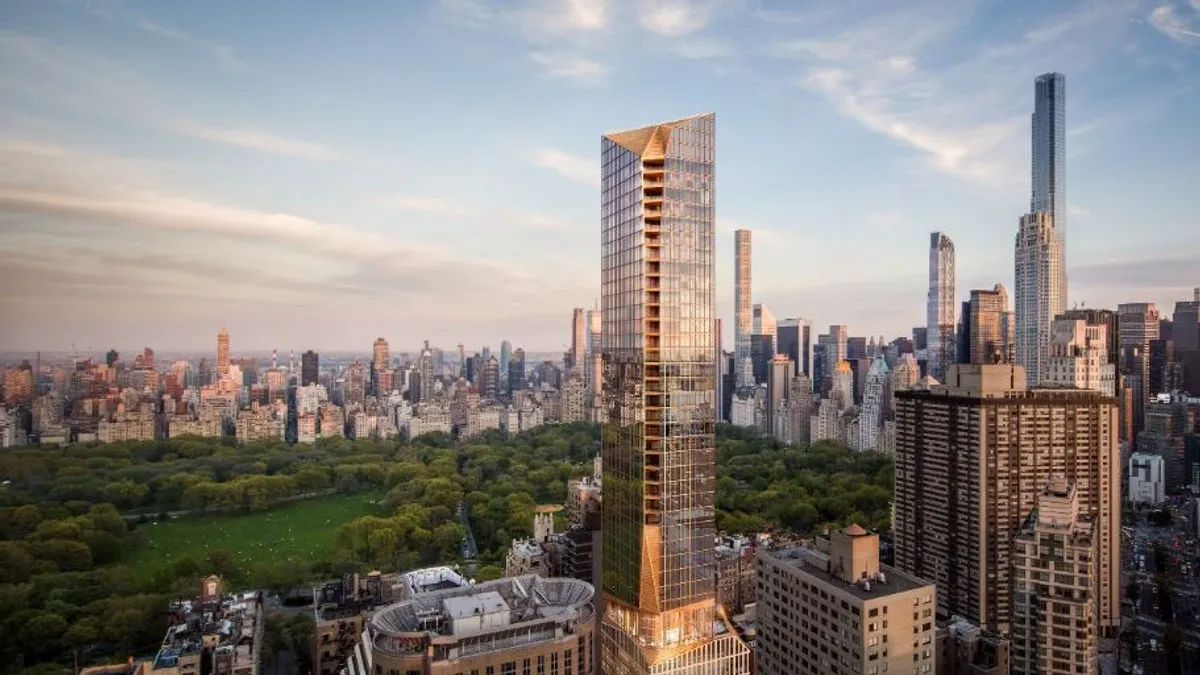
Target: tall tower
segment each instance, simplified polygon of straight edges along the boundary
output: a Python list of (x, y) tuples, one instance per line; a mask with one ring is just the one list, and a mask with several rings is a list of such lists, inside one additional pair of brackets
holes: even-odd
[(587, 330), (585, 322), (585, 314), (583, 308), (574, 308), (573, 313), (570, 352), (572, 362), (569, 367), (573, 370), (577, 370), (584, 367), (587, 342)]
[(605, 501), (603, 512), (603, 589), (605, 605), (602, 627), (603, 671), (609, 675), (684, 673), (749, 674), (749, 650), (728, 627), (715, 599), (714, 420), (714, 220), (714, 115), (708, 114), (606, 135), (602, 138), (602, 343), (605, 434), (602, 443)]
[(955, 322), (955, 248), (951, 239), (942, 232), (933, 232), (930, 236), (929, 263), (929, 285), (927, 301), (927, 359), (929, 375), (940, 381), (945, 379), (946, 370), (955, 362), (956, 327)]
[(753, 369), (750, 352), (751, 348), (752, 320), (751, 281), (751, 231), (746, 229), (735, 230), (735, 341), (734, 345), (737, 388), (754, 386)]
[(1046, 213), (1032, 213), (1021, 217), (1015, 247), (1015, 285), (1016, 361), (1024, 367), (1029, 383), (1042, 384), (1046, 376), (1044, 369), (1049, 357), (1055, 317), (1065, 312), (1066, 299), (1063, 285), (1066, 277), (1062, 273), (1061, 241), (1055, 228), (1052, 216)]
[(1066, 92), (1064, 75), (1059, 73), (1045, 73), (1035, 78), (1035, 103), (1032, 119), (1031, 213), (1047, 213), (1052, 217), (1061, 243), (1061, 249), (1065, 260), (1067, 218), (1065, 198), (1066, 192), (1065, 166), (1066, 162), (1065, 140), (1066, 136), (1065, 112)]
[(390, 361), (389, 344), (385, 338), (379, 337), (373, 342), (373, 363), (376, 373), (380, 373), (390, 368)]
[(216, 362), (218, 374), (223, 375), (227, 373), (230, 365), (229, 336), (228, 331), (222, 326), (217, 336), (217, 343)]

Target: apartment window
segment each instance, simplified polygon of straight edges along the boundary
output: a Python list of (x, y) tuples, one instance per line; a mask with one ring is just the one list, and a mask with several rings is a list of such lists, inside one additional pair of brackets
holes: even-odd
[(550, 671), (550, 675), (559, 675), (559, 656), (557, 652), (551, 654), (551, 661), (550, 659), (551, 666)]
[(545, 675), (545, 655), (538, 655), (537, 660), (537, 675)]
[(501, 675), (516, 675), (516, 662), (508, 662), (501, 665)]
[(528, 658), (524, 658), (522, 665), (522, 675), (531, 675), (531, 660)]
[(495, 675), (495, 667), (490, 665), (486, 667), (486, 675)]

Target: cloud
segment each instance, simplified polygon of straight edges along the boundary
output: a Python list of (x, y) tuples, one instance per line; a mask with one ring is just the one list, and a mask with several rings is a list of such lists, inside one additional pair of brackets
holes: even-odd
[(246, 64), (239, 58), (231, 47), (197, 37), (180, 29), (154, 20), (132, 11), (116, 2), (107, 2), (103, 0), (87, 0), (80, 2), (72, 0), (58, 0), (64, 4), (79, 7), (93, 15), (107, 20), (119, 22), (146, 32), (191, 46), (216, 58), (221, 65), (232, 70), (240, 70), (246, 68)]
[(600, 63), (575, 54), (564, 52), (558, 52), (550, 53), (538, 51), (529, 53), (529, 59), (540, 67), (547, 74), (553, 77), (568, 79), (582, 83), (595, 83), (603, 79), (608, 74), (608, 67)]
[(456, 217), (467, 217), (475, 215), (475, 211), (469, 207), (438, 197), (434, 197), (414, 195), (402, 195), (383, 199), (384, 204), (406, 210)]
[(1056, 16), (1039, 16), (1039, 23), (1014, 42), (980, 43), (973, 29), (974, 3), (927, 0), (884, 11), (873, 11), (862, 18), (832, 17), (808, 33), (770, 45), (765, 52), (779, 58), (798, 61), (802, 67), (795, 81), (802, 89), (828, 102), (838, 114), (916, 151), (918, 156), (938, 171), (1015, 193), (1027, 177), (1024, 144), (1015, 141), (1029, 128), (1030, 78), (1051, 62), (1065, 69), (1083, 68), (1091, 55), (1078, 44), (1102, 44), (1107, 37), (1123, 29), (1137, 5), (1131, 1), (1089, 2)]
[[(1178, 14), (1175, 7), (1170, 4), (1163, 4), (1152, 10), (1148, 17), (1149, 23), (1162, 34), (1179, 43), (1191, 46), (1200, 46), (1200, 19), (1193, 24), (1190, 20), (1186, 20)], [(1200, 2), (1192, 0), (1191, 5), (1196, 12), (1200, 14)]]
[(600, 186), (600, 172), (598, 164), (594, 161), (569, 154), (553, 148), (540, 148), (532, 159), (532, 163), (540, 167), (553, 170), (573, 180), (592, 186)]
[(256, 130), (208, 127), (191, 124), (181, 124), (174, 127), (181, 133), (206, 140), (277, 155), (324, 161), (330, 161), (338, 158), (337, 153), (322, 145), (306, 141), (286, 138), (271, 133)]
[(686, 59), (701, 60), (728, 57), (735, 53), (736, 49), (732, 43), (723, 39), (712, 37), (685, 37), (667, 42), (666, 50), (670, 53)]
[[(1187, 255), (1178, 255), (1165, 259), (1160, 257), (1142, 260), (1115, 260), (1070, 267), (1068, 271), (1073, 298), (1078, 296), (1075, 290), (1077, 285), (1104, 292), (1110, 296), (1115, 290), (1127, 298), (1122, 302), (1131, 302), (1141, 294), (1147, 295), (1162, 291), (1174, 292), (1177, 300), (1190, 299), (1191, 293), (1187, 280), (1200, 278), (1200, 251), (1194, 251)], [(1164, 304), (1159, 308), (1164, 310), (1172, 305)]]
[(719, 7), (719, 3), (710, 1), (670, 0), (660, 0), (656, 2), (646, 3), (639, 17), (639, 25), (645, 30), (656, 35), (668, 37), (677, 37), (689, 34), (706, 27)]

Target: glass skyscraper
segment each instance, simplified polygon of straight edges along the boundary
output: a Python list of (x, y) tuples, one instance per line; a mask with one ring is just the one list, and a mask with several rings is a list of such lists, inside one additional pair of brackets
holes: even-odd
[(1065, 112), (1066, 92), (1064, 75), (1059, 73), (1046, 73), (1035, 78), (1035, 105), (1032, 117), (1032, 166), (1031, 213), (1048, 213), (1057, 231), (1065, 253), (1067, 218), (1065, 197), (1066, 193), (1065, 169), (1066, 165), (1065, 139), (1066, 135)]
[(749, 651), (731, 629), (715, 603), (715, 435), (714, 232), (715, 212), (714, 115), (708, 114), (605, 135), (602, 140), (602, 241), (603, 479), (604, 483), (602, 587), (606, 604), (602, 624), (603, 671), (608, 675), (673, 673), (737, 675), (749, 674)]

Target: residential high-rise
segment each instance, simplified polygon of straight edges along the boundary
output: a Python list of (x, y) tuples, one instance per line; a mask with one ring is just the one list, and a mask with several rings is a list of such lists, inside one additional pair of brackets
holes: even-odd
[(707, 114), (603, 136), (602, 145), (602, 292), (605, 433), (601, 444), (604, 477), (602, 667), (605, 674), (684, 673), (749, 674), (749, 652), (717, 608), (715, 587), (714, 426), (714, 251), (715, 247), (714, 116)]
[[(1066, 181), (1065, 177), (1066, 159), (1065, 143), (1067, 132), (1065, 117), (1066, 92), (1064, 75), (1057, 73), (1046, 73), (1035, 78), (1035, 102), (1031, 126), (1032, 156), (1030, 213), (1047, 213), (1055, 225), (1060, 244), (1061, 257), (1066, 260), (1067, 211), (1066, 204)], [(1065, 265), (1059, 269), (1064, 278), (1061, 285), (1065, 286)]]
[(734, 345), (737, 388), (753, 387), (754, 383), (750, 352), (752, 325), (751, 274), (752, 263), (751, 246), (751, 231), (747, 229), (735, 230), (735, 338)]
[(585, 357), (588, 337), (584, 308), (574, 308), (572, 322), (570, 352), (571, 363), (567, 364), (568, 370), (574, 370), (583, 368), (585, 364)]
[(997, 284), (992, 290), (975, 289), (970, 292), (970, 300), (967, 304), (968, 314), (962, 318), (969, 338), (968, 353), (958, 355), (961, 362), (974, 364), (1007, 363), (1012, 361), (1014, 349), (1012, 332), (1014, 328), (1012, 315), (1008, 309), (1008, 294), (1003, 285)]
[(1015, 538), (1012, 559), (1013, 592), (1012, 669), (1013, 673), (1037, 673), (1041, 675), (1094, 675), (1100, 672), (1097, 659), (1096, 605), (1098, 598), (1095, 522), (1081, 515), (1077, 489), (1060, 476), (1054, 476), (1047, 481), (1027, 519)]
[(389, 344), (385, 338), (379, 337), (373, 342), (373, 356), (372, 363), (378, 377), (378, 374), (390, 369), (390, 361)]
[(876, 356), (871, 362), (866, 378), (861, 409), (858, 417), (857, 450), (875, 450), (880, 448), (881, 434), (884, 426), (885, 416), (891, 385), (890, 380), (890, 372), (884, 357)]
[(494, 355), (488, 358), (482, 365), (480, 392), (481, 397), (489, 399), (494, 399), (498, 397), (500, 393), (500, 377), (499, 362)]
[(778, 353), (788, 355), (792, 360), (795, 372), (792, 374), (803, 374), (811, 378), (813, 374), (812, 369), (812, 358), (813, 344), (810, 321), (803, 319), (791, 318), (779, 321), (776, 330), (777, 339), (776, 348)]
[(807, 675), (889, 673), (936, 673), (936, 659), (934, 613), (937, 591), (932, 583), (879, 563), (879, 536), (853, 524), (805, 547), (759, 551), (758, 634), (756, 672), (762, 675)]
[(305, 386), (317, 384), (319, 380), (319, 354), (312, 350), (309, 350), (302, 354), (301, 365), (301, 385)]
[(432, 398), (436, 382), (436, 372), (434, 355), (427, 339), (418, 358), (416, 372), (418, 383), (417, 396), (414, 402), (423, 403), (428, 403)]
[(1107, 348), (1106, 362), (1119, 365), (1120, 358), (1119, 320), (1116, 312), (1106, 309), (1075, 308), (1067, 310), (1055, 318), (1082, 320), (1088, 324), (1100, 326), (1105, 334), (1105, 341)]
[(783, 441), (801, 447), (808, 447), (811, 441), (812, 402), (813, 398), (812, 382), (808, 376), (802, 373), (793, 377), (790, 383), (787, 401), (787, 411), (788, 427)]
[(1116, 397), (1116, 372), (1114, 364), (1107, 362), (1107, 329), (1104, 325), (1088, 324), (1085, 320), (1060, 318), (1055, 321), (1050, 355), (1047, 361), (1045, 381), (1048, 385), (1093, 390), (1111, 397)]
[(1173, 332), (1172, 336), (1176, 352), (1183, 352), (1200, 350), (1200, 300), (1176, 302), (1173, 317)]
[(219, 375), (225, 375), (228, 371), (230, 362), (229, 339), (229, 332), (222, 326), (217, 336), (216, 367)]
[(589, 418), (594, 422), (599, 420), (599, 414), (602, 404), (601, 392), (603, 377), (603, 369), (601, 353), (602, 341), (602, 316), (601, 311), (598, 307), (587, 312), (586, 317), (588, 336), (586, 355), (587, 365), (586, 379), (587, 393), (587, 404), (589, 411)]
[(929, 284), (927, 302), (927, 353), (928, 373), (937, 380), (943, 380), (947, 369), (955, 362), (955, 290), (956, 284), (955, 261), (955, 247), (951, 239), (942, 232), (933, 232), (930, 236), (929, 263)]
[(1016, 362), (1024, 367), (1029, 383), (1040, 384), (1045, 380), (1044, 366), (1050, 352), (1054, 318), (1065, 311), (1066, 298), (1061, 243), (1051, 216), (1045, 213), (1032, 213), (1021, 217), (1015, 245), (1015, 282)]
[(1017, 365), (958, 365), (951, 368), (944, 386), (896, 392), (895, 500), (893, 522), (896, 567), (937, 583), (940, 615), (959, 615), (991, 631), (1009, 635), (1013, 607), (1011, 573), (1013, 540), (1047, 480), (1060, 475), (1077, 487), (1081, 513), (1093, 520), (1098, 543), (1099, 629), (1110, 636), (1120, 624), (1120, 581), (1121, 465), (1117, 440), (1118, 419), (1115, 401), (1096, 392), (1070, 389), (1027, 389), (1023, 368)]

